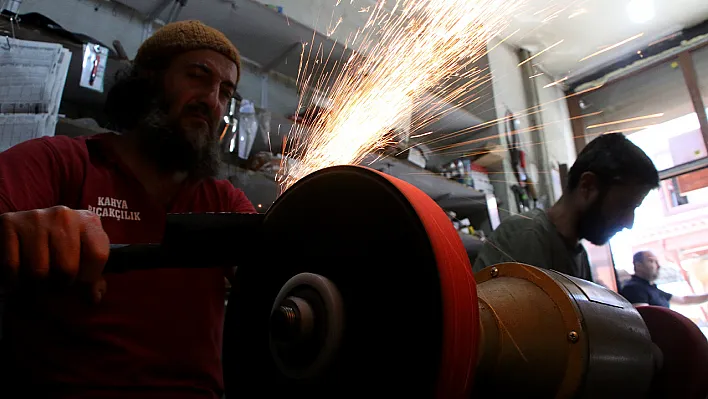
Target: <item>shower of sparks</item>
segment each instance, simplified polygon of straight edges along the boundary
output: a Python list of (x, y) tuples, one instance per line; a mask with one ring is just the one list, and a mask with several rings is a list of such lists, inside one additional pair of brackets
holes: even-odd
[(625, 133), (633, 131), (639, 131), (651, 128), (657, 126), (656, 124), (651, 124), (653, 125), (646, 125), (635, 127), (630, 128), (613, 130), (609, 131), (594, 133), (590, 133), (588, 134), (593, 135), (595, 134), (600, 135), (618, 133)]
[(607, 126), (619, 124), (632, 122), (642, 120), (657, 118), (664, 116), (664, 113), (659, 113), (655, 114), (647, 115), (614, 121), (598, 124), (590, 125), (585, 129), (590, 129)]
[(533, 79), (544, 75), (544, 73), (539, 73), (535, 74), (531, 76), (529, 76), (529, 79)]
[[(354, 39), (347, 42), (359, 51), (341, 63), (337, 73), (317, 74), (330, 59), (322, 48), (314, 49), (319, 60), (314, 68), (303, 53), (299, 85), (311, 88), (329, 100), (331, 106), (317, 115), (310, 111), (304, 118), (307, 123), (292, 128), (285, 156), (298, 158), (298, 162), (289, 165), (284, 161), (278, 180), (283, 191), (306, 175), (329, 166), (360, 163), (366, 155), (389, 144), (396, 144), (400, 139), (392, 132), (415, 115), (410, 124), (410, 131), (417, 131), (441, 116), (443, 103), (459, 104), (461, 99), (469, 99), (470, 93), (481, 84), (481, 72), (471, 66), (486, 53), (487, 42), (505, 29), (511, 16), (525, 0), (397, 0), (389, 13), (384, 7), (386, 1), (378, 0), (364, 28), (354, 34)], [(302, 94), (300, 107), (310, 110), (320, 103), (316, 97), (305, 102)], [(444, 93), (441, 97), (429, 96), (430, 92)]]
[(430, 131), (428, 132), (416, 135), (411, 135), (410, 138), (411, 139), (423, 137), (429, 135), (433, 133), (434, 132)]
[(580, 9), (575, 11), (568, 16), (568, 19), (572, 19), (579, 16), (587, 13), (588, 12), (586, 9), (582, 8)]
[(539, 56), (564, 42), (564, 40), (560, 40), (552, 45), (537, 53), (518, 64), (517, 67), (519, 67)]
[(330, 27), (327, 32), (327, 36), (330, 37), (332, 36), (343, 20), (343, 18), (341, 17), (339, 17), (334, 27)]
[(682, 33), (680, 30), (679, 32), (660, 38), (648, 44), (647, 47), (651, 47), (655, 45), (674, 38), (682, 34)]
[(548, 84), (544, 86), (543, 87), (543, 88), (547, 88), (558, 85), (559, 84), (567, 80), (568, 78), (569, 77), (565, 77), (563, 78)]
[(547, 17), (543, 19), (542, 23), (547, 23), (557, 18), (564, 10), (558, 10), (556, 11)]
[(552, 4), (544, 8), (538, 10), (531, 15), (536, 16), (542, 14), (551, 9), (555, 7), (556, 6)]
[(516, 29), (516, 30), (500, 41), (491, 48), (487, 50), (487, 54), (488, 53), (495, 50), (496, 48), (504, 43), (509, 39), (520, 31), (520, 29)]
[(616, 48), (621, 46), (632, 41), (641, 37), (645, 34), (644, 33), (640, 33), (638, 34), (633, 36), (629, 38), (619, 42), (613, 45), (606, 47), (601, 50), (596, 52), (581, 59), (577, 62), (581, 62), (598, 55)]
[[(464, 147), (472, 144), (485, 142), (490, 139), (497, 137), (496, 133), (495, 135), (491, 135), (442, 146), (435, 149), (437, 154), (469, 156), (479, 154), (486, 153), (487, 150), (469, 153), (467, 150), (452, 150), (454, 148)], [(595, 112), (577, 116), (544, 123), (544, 124), (516, 130), (509, 133), (512, 135), (516, 135), (537, 130), (560, 123), (564, 123), (568, 121), (572, 121), (578, 119), (582, 119), (602, 114), (602, 110)], [(539, 111), (523, 114), (519, 114), (516, 116), (526, 116)], [(507, 152), (507, 148), (500, 151), (503, 152)], [(498, 119), (495, 123), (507, 117)], [(547, 140), (543, 142), (551, 142)], [(444, 151), (446, 150), (451, 150), (453, 151)]]
[[(593, 87), (574, 93), (528, 108), (517, 113), (516, 117), (524, 117), (539, 113), (546, 107), (557, 102), (565, 101), (570, 98), (577, 97), (599, 89), (604, 85), (599, 85), (594, 87)], [(465, 129), (462, 129), (454, 133), (428, 141), (426, 144), (430, 145), (442, 141), (469, 134), (499, 123), (504, 122), (511, 118), (510, 116), (505, 116), (479, 124)], [(464, 142), (464, 144), (470, 144), (484, 141), (491, 138), (496, 137), (496, 135), (486, 137), (478, 138)], [(579, 118), (583, 118), (601, 114), (604, 111), (600, 111), (570, 118), (569, 120), (573, 120)], [(436, 148), (436, 151), (438, 151), (443, 148)]]

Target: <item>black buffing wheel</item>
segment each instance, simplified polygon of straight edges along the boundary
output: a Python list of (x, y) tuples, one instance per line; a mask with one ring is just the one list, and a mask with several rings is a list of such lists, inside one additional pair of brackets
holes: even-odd
[[(346, 166), (325, 169), (306, 177), (284, 193), (267, 213), (264, 226), (273, 248), (273, 256), (264, 255), (262, 265), (241, 265), (230, 298), (225, 321), (223, 362), (227, 398), (282, 397), (332, 398), (392, 395), (399, 397), (461, 397), (468, 392), (476, 356), (477, 308), (475, 287), (463, 246), (443, 212), (424, 194), (406, 183), (366, 168)], [(452, 373), (446, 367), (456, 367)]]

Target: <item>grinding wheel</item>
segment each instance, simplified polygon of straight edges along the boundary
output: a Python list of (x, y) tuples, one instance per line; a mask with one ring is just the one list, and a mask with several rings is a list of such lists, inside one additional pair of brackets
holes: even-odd
[(708, 397), (708, 342), (702, 332), (691, 320), (680, 314), (667, 308), (654, 306), (639, 306), (637, 309), (649, 329), (652, 341), (661, 349), (662, 356), (660, 368), (653, 380), (649, 398), (665, 398), (704, 399)]
[(443, 211), (424, 193), (408, 183), (367, 168), (351, 166), (341, 166), (321, 170), (303, 179), (284, 193), (268, 211), (263, 224), (264, 231), (278, 257), (264, 257), (261, 266), (240, 267), (226, 314), (223, 357), (226, 394), (228, 398), (274, 397), (284, 396), (320, 398), (377, 396), (459, 398), (469, 398), (478, 353), (479, 325), (476, 289), (468, 257), (457, 233)]

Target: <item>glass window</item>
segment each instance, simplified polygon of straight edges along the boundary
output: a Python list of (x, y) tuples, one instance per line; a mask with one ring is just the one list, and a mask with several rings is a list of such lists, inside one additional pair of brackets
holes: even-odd
[(601, 134), (613, 132), (622, 132), (626, 134), (650, 156), (660, 171), (707, 156), (706, 147), (701, 135), (700, 128), (681, 69), (676, 61), (670, 61), (589, 92), (581, 96), (581, 105), (586, 137), (588, 142)]
[(645, 151), (654, 163), (658, 170), (663, 170), (708, 156), (698, 117), (694, 111), (683, 116), (651, 126), (633, 133), (628, 133), (628, 138)]
[[(660, 188), (651, 192), (635, 213), (635, 221), (633, 229), (620, 232), (611, 240), (610, 244), (618, 279), (622, 282), (629, 278), (633, 271), (632, 257), (635, 252), (642, 250), (651, 250), (660, 260), (661, 266), (659, 279), (655, 282), (659, 288), (675, 295), (703, 294), (708, 291), (708, 169), (703, 169), (660, 182)], [(692, 319), (708, 337), (708, 304), (685, 306), (671, 305), (673, 309)]]

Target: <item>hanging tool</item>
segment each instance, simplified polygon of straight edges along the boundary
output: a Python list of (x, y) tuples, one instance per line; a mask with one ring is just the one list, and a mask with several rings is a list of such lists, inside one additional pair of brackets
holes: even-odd
[(530, 202), (524, 185), (526, 178), (523, 168), (521, 167), (523, 155), (519, 147), (518, 133), (515, 127), (516, 121), (514, 114), (507, 110), (506, 117), (505, 132), (507, 140), (507, 146), (510, 156), (510, 161), (513, 175), (517, 184), (512, 184), (511, 188), (514, 195), (519, 212), (524, 212), (530, 210)]

